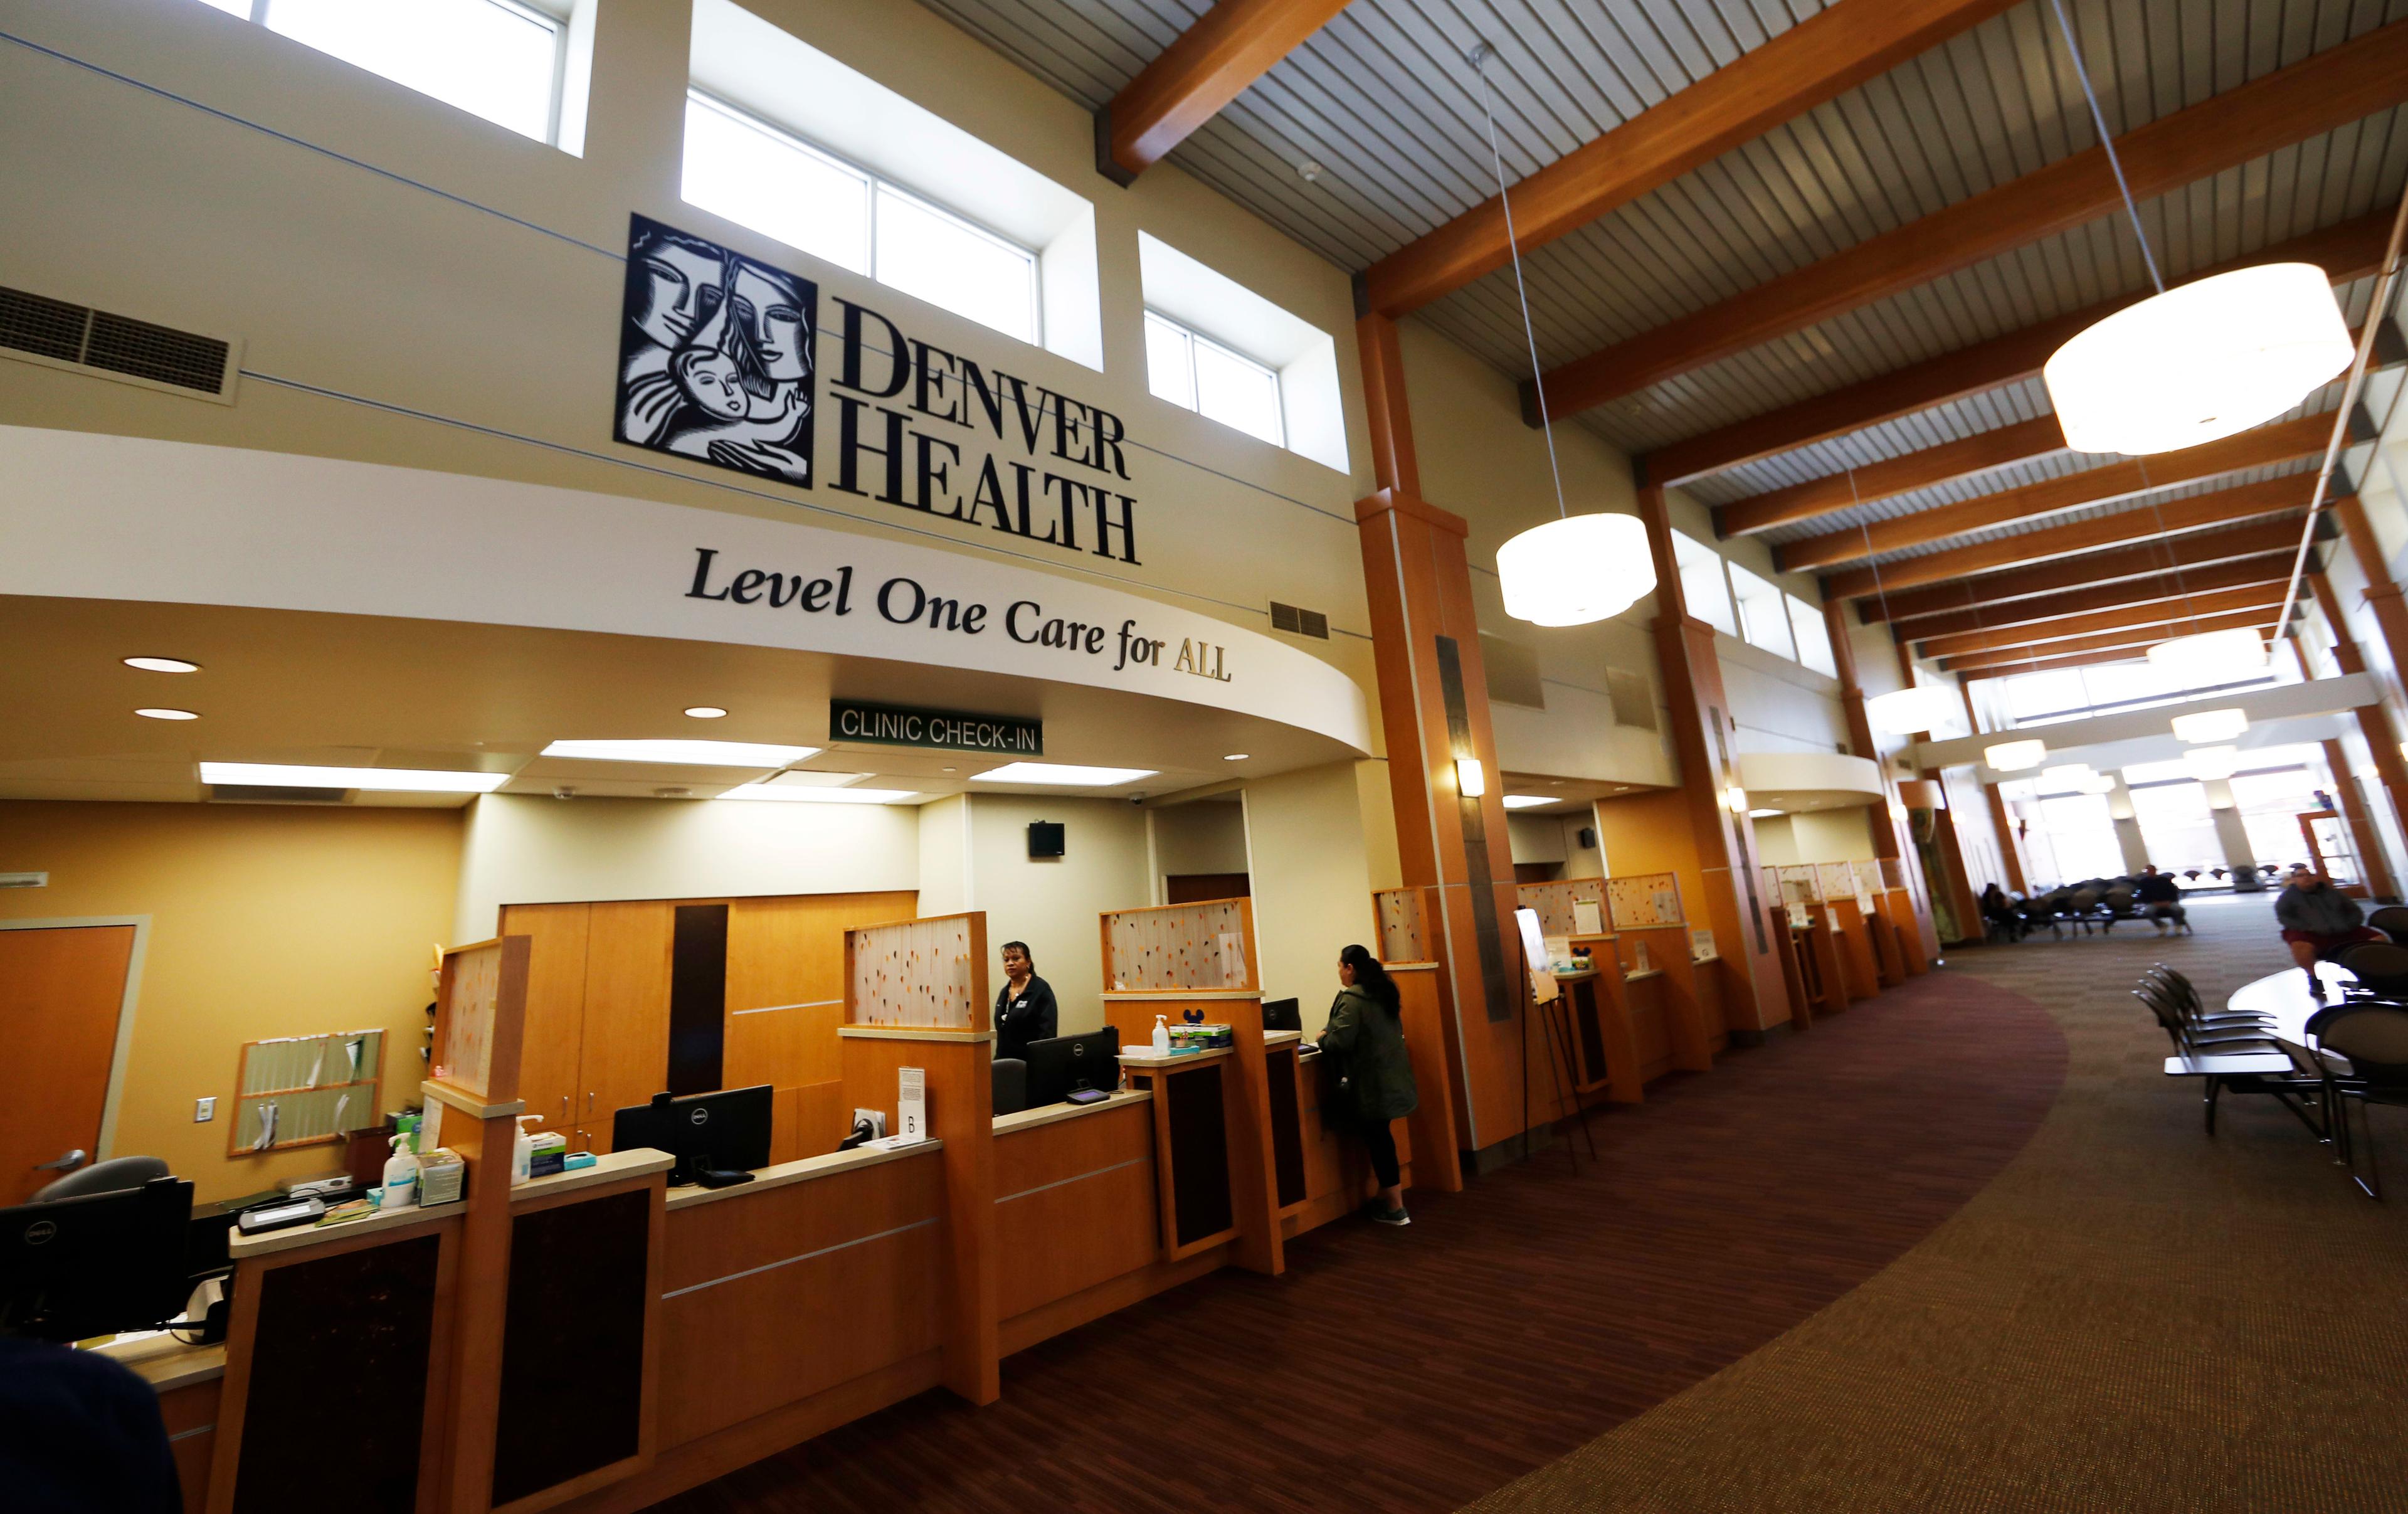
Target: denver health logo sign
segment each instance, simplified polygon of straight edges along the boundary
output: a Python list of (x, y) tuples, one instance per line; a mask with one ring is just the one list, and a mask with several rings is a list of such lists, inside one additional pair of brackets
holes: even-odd
[[(837, 408), (833, 490), (992, 528), (1040, 543), (1136, 564), (1133, 497), (1116, 487), (1129, 481), (1122, 420), (1112, 413), (907, 337), (889, 317), (841, 298), (841, 363), (829, 397)], [(631, 216), (614, 437), (621, 441), (807, 488), (826, 479), (815, 452), (817, 288), (815, 282), (639, 215)], [(983, 449), (974, 467), (965, 459), (964, 442)]]

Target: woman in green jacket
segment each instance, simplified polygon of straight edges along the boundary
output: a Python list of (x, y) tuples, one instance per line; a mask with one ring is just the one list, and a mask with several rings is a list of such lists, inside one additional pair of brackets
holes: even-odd
[(1353, 1102), (1353, 1115), (1369, 1156), (1380, 1189), (1378, 1198), (1366, 1208), (1375, 1221), (1398, 1227), (1411, 1223), (1402, 1203), (1399, 1165), (1391, 1122), (1417, 1108), (1417, 1092), (1401, 1026), (1400, 997), (1394, 982), (1367, 948), (1355, 944), (1341, 950), (1338, 970), (1341, 988), (1331, 1007), (1327, 1025), (1318, 1041), (1323, 1053), (1341, 1059)]

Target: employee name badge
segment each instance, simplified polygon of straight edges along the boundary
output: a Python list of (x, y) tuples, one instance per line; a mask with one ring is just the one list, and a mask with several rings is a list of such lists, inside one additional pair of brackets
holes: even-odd
[(925, 1139), (927, 1134), (925, 1077), (924, 1069), (912, 1067), (899, 1068), (897, 1118), (895, 1144), (910, 1144)]

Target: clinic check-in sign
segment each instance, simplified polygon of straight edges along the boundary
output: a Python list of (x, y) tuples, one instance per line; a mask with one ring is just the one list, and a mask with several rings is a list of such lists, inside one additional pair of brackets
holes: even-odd
[(830, 701), (830, 738), (836, 743), (1034, 757), (1043, 755), (1041, 720), (838, 699)]

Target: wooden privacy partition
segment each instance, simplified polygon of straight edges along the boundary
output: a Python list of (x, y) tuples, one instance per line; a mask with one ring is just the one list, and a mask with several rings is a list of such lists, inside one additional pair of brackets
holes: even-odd
[(1718, 1016), (1709, 1024), (1698, 983), (1698, 973), (1691, 954), (1691, 938), (1675, 873), (1665, 872), (1608, 879), (1607, 894), (1627, 1002), (1637, 1020), (1651, 1001), (1659, 1004), (1672, 1066), (1686, 1071), (1710, 1071), (1714, 1053), (1727, 1044), (1727, 1033)]
[(1149, 1047), (1156, 1017), (1230, 1026), (1233, 1043), (1226, 1058), (1122, 1059), (1132, 1084), (1153, 1091), (1167, 1261), (1175, 1261), (1200, 1248), (1197, 1215), (1217, 1216), (1219, 1183), (1208, 1172), (1224, 1163), (1234, 1261), (1251, 1270), (1277, 1276), (1284, 1267), (1270, 1136), (1269, 1090), (1252, 901), (1237, 899), (1101, 913), (1098, 920), (1105, 1016), (1125, 1046)]

